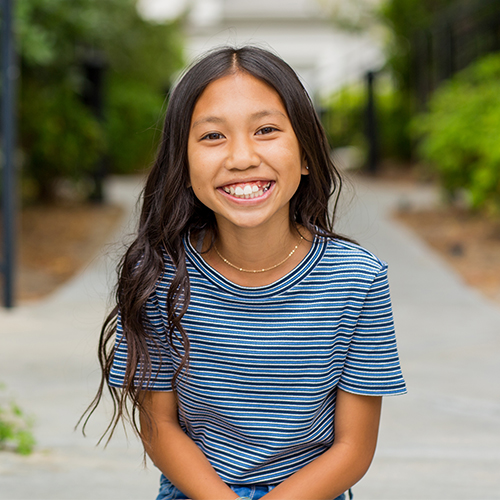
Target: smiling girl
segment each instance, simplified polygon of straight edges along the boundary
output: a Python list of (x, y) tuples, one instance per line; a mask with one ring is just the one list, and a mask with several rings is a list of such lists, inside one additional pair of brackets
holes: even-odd
[(99, 346), (103, 377), (93, 408), (108, 385), (116, 405), (110, 431), (127, 412), (127, 401), (132, 403), (132, 422), (152, 460), (162, 473), (159, 500), (190, 498), (195, 500), (276, 499), (288, 500), (339, 499), (367, 472), (376, 447), (382, 396), (406, 392), (399, 365), (387, 278), (387, 265), (368, 251), (333, 232), (334, 211), (329, 210), (329, 200), (340, 193), (341, 179), (330, 159), (328, 144), (310, 99), (293, 70), (278, 57), (257, 47), (221, 48), (200, 60), (185, 73), (170, 96), (159, 155), (147, 179), (137, 237), (122, 260), (117, 292), (117, 305), (106, 321)]

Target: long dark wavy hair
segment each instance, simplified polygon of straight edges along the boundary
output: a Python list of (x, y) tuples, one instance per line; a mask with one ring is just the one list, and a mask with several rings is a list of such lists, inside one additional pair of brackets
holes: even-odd
[[(152, 376), (150, 356), (147, 342), (154, 342), (147, 329), (145, 315), (145, 304), (152, 293), (164, 268), (164, 252), (168, 255), (175, 268), (175, 275), (170, 284), (166, 301), (168, 322), (165, 339), (174, 348), (173, 338), (180, 339), (183, 347), (182, 362), (171, 382), (174, 390), (180, 373), (188, 366), (189, 352), (189, 339), (181, 321), (189, 305), (190, 285), (186, 264), (183, 237), (188, 231), (205, 228), (215, 236), (217, 230), (214, 214), (197, 199), (189, 185), (187, 147), (192, 113), (198, 99), (209, 84), (222, 77), (239, 72), (244, 72), (267, 84), (277, 92), (284, 105), (308, 166), (309, 175), (302, 176), (300, 184), (290, 203), (290, 222), (292, 226), (301, 225), (314, 235), (320, 233), (328, 237), (341, 237), (333, 232), (333, 226), (337, 202), (342, 183), (340, 175), (330, 159), (330, 149), (324, 132), (309, 96), (294, 71), (280, 58), (268, 51), (257, 47), (246, 46), (241, 48), (223, 47), (209, 53), (189, 68), (180, 79), (170, 96), (157, 158), (149, 174), (142, 196), (142, 206), (136, 240), (130, 245), (118, 268), (119, 277), (116, 292), (116, 305), (107, 318), (102, 328), (98, 350), (102, 376), (96, 396), (84, 415), (85, 424), (101, 400), (106, 386), (110, 391), (114, 408), (111, 421), (103, 436), (109, 434), (108, 441), (121, 418), (131, 421), (134, 430), (140, 434), (137, 422), (137, 411), (143, 411), (139, 390), (147, 385)], [(128, 353), (124, 387), (118, 389), (108, 386), (108, 381), (113, 361), (118, 312)]]

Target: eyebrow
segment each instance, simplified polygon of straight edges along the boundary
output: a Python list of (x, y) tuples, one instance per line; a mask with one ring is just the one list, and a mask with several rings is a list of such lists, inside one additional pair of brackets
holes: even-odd
[[(192, 129), (199, 125), (205, 123), (214, 123), (219, 124), (227, 122), (225, 119), (215, 116), (207, 116), (201, 118), (193, 123), (191, 127)], [(280, 115), (286, 118), (288, 117), (279, 110), (272, 109), (270, 110), (263, 110), (252, 114), (251, 118), (255, 120), (269, 116), (276, 115)]]

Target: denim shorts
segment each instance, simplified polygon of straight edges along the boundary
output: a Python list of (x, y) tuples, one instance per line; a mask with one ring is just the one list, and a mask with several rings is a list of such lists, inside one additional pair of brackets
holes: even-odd
[[(248, 497), (253, 500), (258, 500), (278, 485), (257, 485), (251, 486), (233, 485), (229, 485), (232, 490), (240, 497)], [(162, 474), (160, 481), (160, 490), (156, 500), (184, 500), (189, 498), (179, 490)], [(332, 500), (346, 500), (346, 496), (344, 493)]]

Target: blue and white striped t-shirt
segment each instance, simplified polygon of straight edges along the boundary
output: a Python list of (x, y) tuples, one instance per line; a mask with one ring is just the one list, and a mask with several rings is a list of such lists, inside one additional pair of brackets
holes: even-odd
[[(387, 265), (365, 249), (351, 243), (317, 236), (308, 254), (296, 268), (275, 283), (259, 287), (245, 287), (234, 284), (207, 264), (186, 238), (187, 265), (191, 287), (191, 298), (188, 310), (182, 321), (191, 343), (188, 376), (180, 378), (177, 388), (181, 410), (179, 417), (183, 429), (199, 446), (222, 479), (229, 484), (265, 484), (279, 483), (327, 450), (333, 443), (336, 388), (360, 395), (400, 395), (406, 390), (398, 358), (387, 276)], [(165, 339), (167, 319), (166, 295), (174, 270), (169, 260), (165, 258), (165, 270), (147, 304), (148, 327), (156, 341), (158, 348), (151, 347), (153, 373), (148, 388), (157, 391), (171, 391), (171, 379), (181, 360)], [(123, 383), (127, 349), (119, 320), (114, 361), (109, 384), (119, 388)]]

